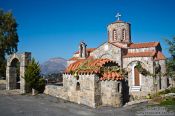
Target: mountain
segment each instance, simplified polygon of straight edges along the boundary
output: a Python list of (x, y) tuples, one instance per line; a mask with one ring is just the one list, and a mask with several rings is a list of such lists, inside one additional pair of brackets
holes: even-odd
[(63, 58), (58, 57), (56, 58), (51, 58), (47, 61), (41, 64), (40, 66), (41, 70), (41, 74), (48, 75), (49, 74), (63, 72), (65, 69), (67, 65), (67, 60)]

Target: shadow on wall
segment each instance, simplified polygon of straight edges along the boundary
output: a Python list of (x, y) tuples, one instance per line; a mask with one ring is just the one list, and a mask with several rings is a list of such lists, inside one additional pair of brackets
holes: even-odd
[(122, 91), (123, 105), (127, 103), (127, 101), (128, 103), (130, 99), (129, 90), (128, 81), (127, 80), (123, 80), (122, 83), (122, 89), (123, 87)]

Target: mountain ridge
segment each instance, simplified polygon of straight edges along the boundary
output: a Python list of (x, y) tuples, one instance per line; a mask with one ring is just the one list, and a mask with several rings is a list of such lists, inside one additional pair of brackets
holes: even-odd
[(41, 74), (46, 75), (56, 73), (60, 73), (64, 71), (67, 65), (67, 60), (61, 57), (53, 57), (55, 58), (50, 58), (46, 61), (41, 64), (40, 65), (41, 70)]

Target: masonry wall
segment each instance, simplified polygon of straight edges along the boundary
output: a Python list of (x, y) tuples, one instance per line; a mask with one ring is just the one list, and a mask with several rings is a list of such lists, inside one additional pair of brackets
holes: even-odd
[(107, 58), (114, 61), (120, 65), (120, 67), (122, 63), (121, 48), (117, 48), (117, 47), (109, 43), (105, 43), (99, 47), (91, 53), (91, 57), (92, 56), (95, 58)]
[(139, 60), (142, 64), (142, 66), (150, 72), (153, 73), (154, 69), (153, 68), (153, 61), (152, 57), (133, 57), (131, 58), (124, 58), (123, 60), (124, 64), (123, 62), (123, 67), (127, 69), (128, 71), (128, 80), (129, 90), (130, 94), (137, 98), (139, 98), (144, 97), (153, 92), (154, 92), (154, 90), (153, 77), (149, 76), (145, 76), (141, 74), (140, 75), (140, 86), (138, 87), (134, 85), (134, 81), (133, 77), (134, 79), (133, 69), (134, 65), (136, 65)]
[(68, 97), (67, 97), (69, 101), (71, 101), (80, 104), (84, 104), (91, 107), (95, 107), (101, 104), (100, 102), (101, 102), (99, 98), (100, 98), (100, 88), (98, 83), (99, 77), (95, 75), (91, 74), (92, 75), (79, 75), (79, 77), (77, 78), (72, 75), (68, 75), (64, 74), (63, 77), (63, 87), (67, 93)]
[(104, 81), (101, 81), (101, 97), (103, 106), (110, 106), (117, 107), (122, 106), (122, 82), (120, 81), (111, 81), (113, 80), (107, 81), (108, 80)]
[(161, 89), (166, 89), (168, 87), (167, 76), (164, 76), (164, 75), (166, 72), (166, 61), (164, 60), (160, 60), (158, 61), (161, 67), (161, 71), (162, 75), (161, 80)]

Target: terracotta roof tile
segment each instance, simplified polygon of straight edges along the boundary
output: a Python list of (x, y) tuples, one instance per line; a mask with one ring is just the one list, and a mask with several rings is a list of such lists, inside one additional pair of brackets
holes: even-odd
[[(83, 73), (87, 74), (85, 73), (96, 73), (94, 74), (100, 73), (100, 68), (102, 68), (104, 64), (111, 62), (111, 63), (115, 63), (115, 62), (109, 59), (87, 59), (89, 60), (85, 59), (80, 59), (75, 62), (69, 65), (65, 71), (65, 73), (71, 73), (71, 71), (75, 71), (79, 74)], [(102, 77), (100, 77), (100, 80), (122, 80), (124, 79), (119, 73), (115, 72), (111, 72), (107, 71), (109, 72), (104, 72), (102, 75)], [(77, 69), (82, 66), (84, 65), (88, 67), (92, 67), (88, 69), (81, 69), (81, 67), (78, 71)]]
[[(78, 57), (73, 57), (68, 60), (69, 61), (75, 61), (81, 59)], [(93, 56), (90, 56), (85, 59), (93, 59)]]
[(69, 59), (69, 61), (73, 61), (78, 60), (78, 57), (73, 57)]
[(122, 57), (125, 57), (123, 58), (134, 57), (151, 57), (155, 56), (156, 52), (157, 51), (149, 51), (147, 52), (138, 52), (128, 53)]
[(104, 65), (104, 64), (110, 62), (114, 62), (108, 59), (80, 59), (75, 62), (69, 65), (67, 69), (64, 71), (68, 73), (69, 72), (74, 71), (79, 68), (80, 65), (87, 65), (89, 67), (94, 67), (94, 69), (85, 70), (79, 70), (78, 72), (80, 73), (82, 71), (82, 72), (86, 72), (89, 73), (90, 72), (91, 73), (97, 70), (96, 68), (95, 70), (95, 66), (97, 68), (103, 67), (101, 66)]
[(113, 42), (114, 43), (108, 42), (111, 44), (117, 47), (122, 48), (127, 48), (123, 46), (122, 45), (121, 43), (117, 43)]
[(100, 79), (101, 80), (124, 80), (124, 79), (119, 73), (115, 72), (105, 72)]
[(166, 58), (163, 54), (162, 52), (158, 51), (155, 58), (156, 62), (158, 60), (165, 60)]
[[(86, 50), (87, 52), (91, 52), (95, 50), (97, 48), (87, 48)], [(76, 52), (75, 53), (75, 54), (79, 54), (79, 51), (78, 51)]]
[(144, 48), (155, 47), (159, 45), (161, 43), (157, 42), (150, 42), (146, 43), (133, 43), (129, 45), (129, 48), (132, 48), (130, 49), (135, 48)]

